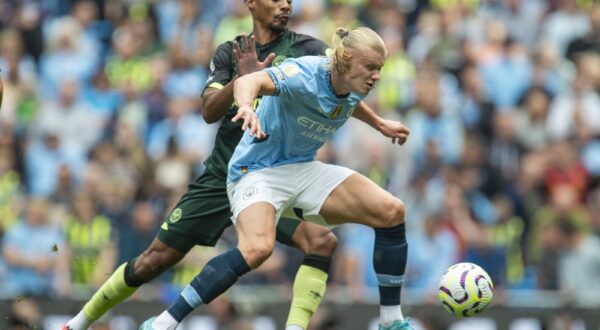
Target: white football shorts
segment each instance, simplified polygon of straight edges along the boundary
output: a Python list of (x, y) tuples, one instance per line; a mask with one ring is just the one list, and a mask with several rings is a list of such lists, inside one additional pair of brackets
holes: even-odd
[(239, 213), (256, 202), (266, 202), (272, 205), (276, 210), (276, 222), (280, 217), (293, 218), (301, 218), (323, 225), (327, 225), (325, 221), (319, 214), (322, 206), (330, 193), (348, 177), (356, 172), (350, 169), (336, 165), (326, 164), (316, 161), (283, 165), (262, 169), (245, 174), (238, 181), (228, 184), (227, 190), (232, 212), (232, 221), (235, 225)]

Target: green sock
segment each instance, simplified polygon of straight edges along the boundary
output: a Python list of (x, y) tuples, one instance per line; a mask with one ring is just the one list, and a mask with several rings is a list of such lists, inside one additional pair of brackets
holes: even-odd
[(124, 273), (127, 262), (118, 267), (108, 280), (107, 280), (84, 306), (83, 311), (87, 319), (91, 321), (95, 321), (103, 315), (110, 309), (120, 303), (131, 295), (136, 291), (137, 287), (131, 287), (126, 284)]
[(293, 298), (286, 326), (297, 325), (303, 329), (307, 329), (310, 319), (317, 309), (325, 292), (328, 274), (320, 269), (305, 265), (301, 265), (296, 275), (293, 287)]

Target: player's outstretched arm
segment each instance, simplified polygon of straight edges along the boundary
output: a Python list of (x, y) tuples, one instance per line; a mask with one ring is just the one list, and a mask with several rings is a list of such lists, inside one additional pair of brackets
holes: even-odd
[(361, 101), (357, 106), (352, 116), (359, 120), (360, 120), (374, 128), (385, 136), (392, 139), (392, 143), (397, 143), (401, 145), (405, 143), (410, 133), (410, 130), (400, 122), (381, 118), (363, 102)]
[(227, 114), (233, 102), (233, 80), (220, 89), (216, 88), (210, 87), (205, 90), (201, 100), (202, 116), (207, 123), (215, 123)]
[[(235, 59), (237, 76), (233, 80), (229, 81), (226, 85), (219, 88), (209, 86), (205, 91), (201, 99), (203, 112), (202, 113), (204, 120), (208, 123), (213, 123), (217, 121), (227, 114), (233, 102), (233, 83), (237, 77), (241, 77), (250, 73), (259, 71), (267, 67), (275, 57), (274, 53), (269, 54), (263, 62), (259, 61), (256, 51), (256, 44), (254, 36), (248, 37), (243, 33), (241, 47), (235, 40), (232, 44), (232, 54)], [(217, 61), (216, 66), (225, 65)], [(220, 67), (215, 67), (215, 71), (219, 71)]]
[(242, 130), (246, 130), (246, 128), (250, 128), (249, 136), (254, 136), (254, 133), (260, 139), (264, 138), (265, 136), (261, 129), (259, 120), (254, 111), (254, 104), (255, 100), (258, 95), (271, 95), (275, 94), (276, 89), (275, 85), (267, 73), (263, 71), (259, 71), (245, 76), (238, 79), (234, 82), (234, 99), (239, 108), (237, 114), (232, 119), (233, 123), (241, 119), (243, 120)]

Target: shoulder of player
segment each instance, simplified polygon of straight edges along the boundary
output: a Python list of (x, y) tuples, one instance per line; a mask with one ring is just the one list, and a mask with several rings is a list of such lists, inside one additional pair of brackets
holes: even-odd
[(301, 49), (305, 47), (307, 50), (312, 51), (323, 49), (323, 50), (327, 48), (327, 45), (321, 40), (309, 35), (295, 32), (290, 30), (289, 33), (289, 38), (293, 41), (295, 45)]
[(319, 67), (324, 63), (325, 58), (322, 56), (311, 55), (308, 55), (295, 58), (289, 58), (284, 61), (281, 65), (283, 68), (291, 66), (295, 66), (301, 68), (303, 73), (313, 72), (317, 72)]
[(296, 41), (304, 41), (319, 40), (312, 36), (305, 34), (294, 32), (296, 31), (289, 30), (289, 32), (288, 37), (293, 40)]
[[(227, 41), (220, 44), (215, 51), (215, 56), (223, 55), (230, 56), (233, 54), (233, 41)], [(238, 36), (235, 40), (237, 41)]]

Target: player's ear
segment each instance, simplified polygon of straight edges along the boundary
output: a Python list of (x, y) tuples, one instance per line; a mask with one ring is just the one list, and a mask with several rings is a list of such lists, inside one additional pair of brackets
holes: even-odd
[(344, 60), (349, 62), (350, 61), (352, 57), (352, 53), (347, 49), (345, 49), (343, 54), (343, 58)]
[(351, 64), (351, 60), (353, 56), (352, 52), (348, 49), (344, 49), (344, 52), (342, 56), (344, 61), (346, 72), (350, 69)]
[(243, 0), (248, 8), (252, 11), (256, 6), (256, 1), (254, 0)]

